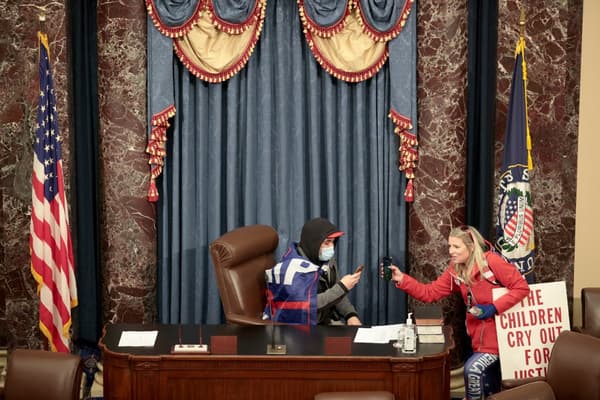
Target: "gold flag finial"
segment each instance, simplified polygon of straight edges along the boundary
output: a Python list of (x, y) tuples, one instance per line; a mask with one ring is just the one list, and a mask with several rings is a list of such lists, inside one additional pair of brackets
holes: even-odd
[(520, 36), (523, 37), (524, 37), (525, 31), (526, 15), (525, 17), (525, 7), (523, 6), (520, 11), (520, 18), (519, 22)]
[(29, 7), (34, 8), (38, 10), (38, 20), (40, 27), (40, 31), (45, 31), (45, 24), (47, 17), (47, 10), (52, 6), (64, 7), (64, 3), (57, 1), (51, 1), (46, 4), (41, 6), (36, 4), (20, 4), (19, 7)]
[(39, 10), (38, 16), (39, 28), (40, 31), (45, 33), (46, 24), (46, 8), (43, 6), (39, 7), (37, 7)]

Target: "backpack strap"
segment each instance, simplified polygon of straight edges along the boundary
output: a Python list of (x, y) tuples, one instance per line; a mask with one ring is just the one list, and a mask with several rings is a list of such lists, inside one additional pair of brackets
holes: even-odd
[[(485, 264), (487, 264), (483, 269), (482, 275), (484, 279), (485, 279), (490, 283), (496, 286), (503, 286), (496, 278), (492, 269), (491, 268), (489, 261)], [(488, 245), (489, 249), (486, 253), (486, 262), (487, 260), (487, 254), (496, 252), (494, 248), (491, 244), (490, 242), (486, 241), (484, 242)], [(498, 253), (500, 256), (504, 258), (500, 253)]]
[(489, 264), (483, 268), (482, 277), (490, 283), (496, 286), (502, 286), (502, 285), (496, 278)]

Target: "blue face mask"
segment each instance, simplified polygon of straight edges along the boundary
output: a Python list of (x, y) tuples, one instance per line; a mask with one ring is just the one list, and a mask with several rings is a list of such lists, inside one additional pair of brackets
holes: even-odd
[(319, 254), (319, 260), (324, 261), (328, 261), (334, 256), (335, 252), (335, 250), (333, 246), (330, 247), (322, 248)]

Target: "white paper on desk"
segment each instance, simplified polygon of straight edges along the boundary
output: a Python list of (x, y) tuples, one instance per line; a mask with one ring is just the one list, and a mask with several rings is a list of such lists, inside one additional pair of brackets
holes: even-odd
[(396, 340), (398, 336), (398, 332), (400, 328), (401, 324), (390, 325), (374, 326), (370, 328), (359, 328), (354, 339), (354, 343), (387, 343), (391, 340)]
[(158, 330), (152, 331), (122, 331), (118, 346), (121, 347), (153, 347), (155, 343), (158, 334)]

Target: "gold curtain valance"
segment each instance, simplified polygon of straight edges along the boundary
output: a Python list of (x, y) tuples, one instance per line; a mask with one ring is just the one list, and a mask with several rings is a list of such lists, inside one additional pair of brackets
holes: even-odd
[(324, 69), (337, 78), (349, 82), (359, 82), (370, 78), (378, 72), (388, 59), (389, 53), (387, 44), (400, 33), (405, 24), (410, 12), (413, 0), (407, 0), (402, 8), (400, 16), (388, 30), (380, 31), (368, 22), (360, 2), (352, 0), (348, 1), (345, 12), (341, 18), (327, 26), (320, 25), (309, 17), (306, 7), (305, 0), (298, 0), (299, 10), (307, 42), (315, 58)]
[(174, 41), (174, 46), (176, 54), (189, 71), (197, 77), (208, 82), (215, 83), (226, 81), (238, 72), (245, 66), (253, 51), (261, 33), (265, 14), (266, 1), (258, 1), (255, 16), (248, 24), (241, 26), (234, 26), (216, 18), (214, 13), (209, 10), (201, 16), (193, 27), (191, 31)]
[(314, 34), (312, 29), (306, 29), (305, 34), (308, 44), (315, 58), (325, 70), (337, 78), (349, 82), (356, 82), (368, 79), (377, 73), (387, 60), (388, 54), (386, 43), (375, 41), (363, 31), (357, 9), (347, 14), (343, 24), (340, 24), (341, 28), (337, 33), (320, 36)]
[(213, 83), (222, 82), (230, 78), (238, 72), (245, 66), (253, 51), (260, 36), (265, 18), (266, 0), (257, 0), (252, 3), (254, 7), (245, 20), (238, 23), (230, 22), (218, 16), (215, 0), (200, 0), (195, 3), (191, 1), (178, 7), (166, 2), (154, 0), (146, 0), (148, 13), (155, 27), (164, 35), (173, 39), (174, 50), (178, 57), (190, 72), (200, 79)]

